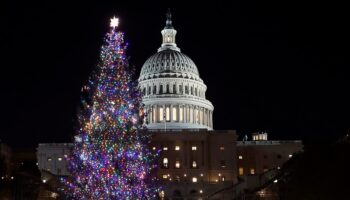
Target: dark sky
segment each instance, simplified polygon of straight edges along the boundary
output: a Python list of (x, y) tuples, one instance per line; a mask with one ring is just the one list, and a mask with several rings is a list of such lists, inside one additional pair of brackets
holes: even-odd
[(349, 69), (349, 13), (346, 6), (334, 2), (322, 3), (318, 1), (238, 1), (214, 1), (207, 3), (192, 3), (186, 1), (121, 1), (108, 2), (74, 4), (61, 1), (48, 1), (42, 3), (10, 1), (0, 6), (1, 90), (1, 99), (0, 139), (14, 147), (34, 147), (40, 142), (69, 142), (74, 132), (74, 121), (77, 108), (80, 102), (80, 89), (97, 63), (101, 44), (109, 24), (109, 18), (115, 15), (120, 17), (120, 29), (126, 32), (126, 37), (130, 44), (128, 53), (131, 62), (140, 70), (144, 61), (155, 52), (161, 43), (161, 31), (165, 23), (165, 12), (169, 6), (173, 12), (173, 23), (178, 32), (177, 43), (184, 53), (190, 56), (197, 65), (201, 77), (208, 87), (207, 98), (215, 105), (214, 118), (214, 129), (236, 129), (241, 134), (248, 134), (255, 131), (267, 131), (274, 139), (311, 139), (334, 140), (347, 133), (350, 127)]

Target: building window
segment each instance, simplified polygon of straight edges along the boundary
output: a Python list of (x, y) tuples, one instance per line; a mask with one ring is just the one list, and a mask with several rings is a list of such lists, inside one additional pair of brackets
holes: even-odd
[(170, 43), (171, 41), (171, 39), (169, 35), (167, 37), (167, 42)]
[(52, 161), (52, 158), (49, 157), (47, 160), (50, 162)]
[(176, 161), (175, 166), (175, 168), (179, 169), (181, 166), (180, 161)]
[(166, 151), (168, 150), (168, 147), (163, 147), (163, 150)]
[(238, 156), (239, 160), (242, 160), (244, 158), (242, 157), (244, 156), (240, 155)]
[(183, 86), (181, 85), (179, 85), (179, 93), (182, 94), (183, 92)]
[(199, 110), (197, 109), (195, 109), (195, 123), (199, 123)]
[(164, 115), (164, 109), (165, 108), (161, 107), (159, 109), (159, 121), (163, 121), (164, 117), (163, 119)]
[(62, 161), (62, 158), (60, 157), (59, 156), (58, 161)]
[(170, 121), (170, 108), (168, 107), (166, 107), (166, 121)]
[(185, 94), (189, 94), (188, 86), (185, 86)]
[(244, 171), (243, 167), (239, 167), (239, 175), (242, 176), (244, 175)]
[(168, 168), (168, 158), (163, 158), (163, 168)]
[(193, 123), (193, 108), (190, 108), (190, 113), (189, 111), (190, 119), (190, 123)]
[(180, 146), (175, 146), (175, 151), (179, 151), (180, 150)]
[(222, 176), (221, 179), (221, 181), (225, 181), (225, 176)]
[(160, 87), (159, 94), (163, 94), (163, 85), (160, 85)]
[(197, 164), (196, 161), (193, 161), (192, 164), (192, 168), (197, 168)]
[(177, 111), (176, 107), (173, 107), (172, 110), (172, 115), (173, 121), (177, 121)]
[(197, 146), (192, 146), (192, 151), (196, 151), (197, 150)]
[(179, 110), (179, 121), (182, 122), (183, 122), (183, 107), (180, 107)]
[(166, 88), (166, 94), (170, 93), (169, 90), (169, 85), (167, 83)]
[(175, 93), (177, 93), (176, 90), (176, 85), (174, 83), (173, 88), (173, 93), (177, 94)]
[(250, 169), (250, 174), (254, 175), (255, 173), (255, 169), (253, 168)]
[(193, 183), (196, 183), (198, 181), (197, 178), (198, 177), (193, 177), (192, 180)]
[(153, 108), (152, 107), (152, 112), (153, 122), (156, 122), (157, 121), (157, 117), (156, 114), (157, 110)]
[(154, 84), (153, 89), (153, 94), (156, 94), (156, 86)]
[(203, 111), (201, 108), (200, 113), (200, 124), (204, 124), (204, 120), (202, 119), (204, 119), (203, 115)]
[(223, 168), (227, 167), (226, 166), (226, 161), (225, 160), (221, 160), (220, 162), (220, 166)]
[(221, 151), (225, 150), (225, 147), (224, 146), (220, 146), (220, 150), (223, 150)]
[(162, 199), (166, 198), (165, 197), (165, 192), (163, 190), (159, 192), (159, 197)]
[(162, 175), (163, 179), (167, 179), (169, 177), (165, 174)]

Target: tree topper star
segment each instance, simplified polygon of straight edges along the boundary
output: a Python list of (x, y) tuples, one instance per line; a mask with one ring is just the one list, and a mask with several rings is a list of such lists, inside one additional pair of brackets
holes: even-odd
[(110, 19), (110, 21), (111, 19), (110, 26), (114, 28), (117, 27), (118, 27), (119, 23), (119, 18), (116, 18), (114, 15), (114, 17)]

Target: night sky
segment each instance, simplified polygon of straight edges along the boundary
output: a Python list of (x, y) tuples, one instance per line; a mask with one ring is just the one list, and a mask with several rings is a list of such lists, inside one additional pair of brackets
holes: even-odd
[(208, 87), (207, 98), (214, 104), (214, 129), (236, 129), (239, 134), (249, 134), (256, 131), (266, 131), (273, 139), (335, 140), (349, 132), (350, 124), (349, 69), (349, 13), (346, 6), (330, 2), (323, 4), (319, 1), (290, 1), (214, 1), (210, 3), (191, 3), (187, 1), (142, 1), (116, 1), (78, 4), (49, 1), (45, 3), (22, 2), (12, 1), (0, 6), (0, 45), (1, 51), (0, 70), (1, 104), (0, 139), (14, 147), (35, 147), (40, 142), (69, 142), (74, 134), (75, 118), (80, 99), (80, 90), (97, 64), (100, 50), (104, 35), (108, 31), (109, 19), (115, 15), (120, 18), (120, 30), (125, 31), (126, 37), (130, 44), (128, 53), (131, 62), (139, 72), (145, 60), (155, 52), (161, 43), (161, 31), (165, 24), (165, 14), (168, 7), (172, 8), (174, 28), (178, 31), (177, 43), (183, 52), (193, 59), (197, 66), (201, 77)]

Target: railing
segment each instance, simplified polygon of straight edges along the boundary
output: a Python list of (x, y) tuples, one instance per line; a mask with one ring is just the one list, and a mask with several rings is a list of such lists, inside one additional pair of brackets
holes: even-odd
[(289, 144), (302, 144), (302, 141), (300, 140), (280, 140), (282, 141), (276, 140), (268, 140), (266, 141), (237, 141), (237, 145), (239, 146), (250, 145), (272, 145)]

